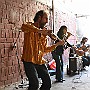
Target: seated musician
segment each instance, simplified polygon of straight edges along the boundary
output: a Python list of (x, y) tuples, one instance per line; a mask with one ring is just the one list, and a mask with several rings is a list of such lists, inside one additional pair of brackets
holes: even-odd
[(86, 56), (86, 52), (88, 52), (88, 47), (90, 47), (86, 45), (86, 43), (88, 40), (88, 38), (84, 37), (83, 37), (80, 43), (80, 44), (77, 45), (77, 47), (79, 50), (83, 50), (84, 51), (84, 55), (82, 57), (83, 65), (83, 69), (85, 66), (89, 66), (90, 64), (90, 56)]

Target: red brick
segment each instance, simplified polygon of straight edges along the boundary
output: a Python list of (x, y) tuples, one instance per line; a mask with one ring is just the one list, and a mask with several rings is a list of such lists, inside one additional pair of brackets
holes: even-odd
[(12, 72), (14, 75), (16, 68), (13, 64), (12, 68)]
[(12, 30), (9, 30), (9, 37), (12, 38), (13, 38), (13, 34)]
[(12, 66), (13, 64), (12, 58), (9, 57), (9, 59), (7, 63), (8, 66)]
[[(0, 54), (0, 64), (1, 62), (1, 53)], [(0, 51), (1, 52), (1, 49)], [(1, 67), (1, 66), (0, 65), (0, 67)]]
[[(18, 50), (14, 49), (12, 52), (12, 56), (16, 56), (16, 51)], [(16, 58), (15, 57), (15, 59), (16, 59)]]
[(6, 67), (6, 74), (5, 72), (6, 76), (9, 74), (8, 71), (8, 67)]
[(18, 65), (15, 65), (15, 72), (18, 73), (19, 69)]
[(18, 37), (19, 33), (20, 32), (16, 32), (16, 39)]
[(14, 33), (15, 25), (14, 24), (11, 24), (11, 29)]
[(5, 50), (4, 56), (7, 57), (9, 53), (9, 48), (5, 48), (4, 50)]
[(18, 79), (14, 77), (12, 80), (12, 83), (18, 82)]
[(12, 74), (12, 66), (8, 66), (8, 73), (9, 75)]
[(4, 43), (0, 43), (0, 49), (4, 48)]
[(0, 6), (0, 23), (3, 23), (1, 22), (2, 14), (2, 10)]
[(13, 42), (13, 38), (6, 38), (6, 42), (8, 43), (12, 43)]
[(20, 53), (22, 56), (23, 52), (23, 47), (20, 47), (20, 52), (22, 53)]
[(19, 76), (19, 72), (13, 74), (14, 76), (14, 78), (18, 78)]
[(21, 35), (22, 37), (20, 38), (24, 38), (24, 33), (23, 31)]
[(9, 47), (8, 55), (10, 58), (13, 54), (12, 55), (13, 51), (13, 47), (11, 47), (13, 46)]
[(11, 44), (12, 43), (4, 43), (5, 47), (6, 48), (10, 48)]
[(17, 38), (14, 38), (14, 42), (17, 43), (16, 40), (17, 42)]
[(6, 29), (6, 38), (13, 38), (13, 35), (12, 30), (10, 30)]
[(0, 29), (4, 29), (4, 24), (2, 23), (0, 23)]
[(10, 29), (12, 28), (11, 24), (4, 24), (5, 28), (6, 29), (12, 30)]
[(18, 60), (13, 60), (13, 65), (18, 65)]
[(5, 55), (5, 49), (3, 49), (5, 48), (1, 49), (1, 57), (4, 57)]
[(13, 79), (13, 74), (12, 73), (8, 75), (7, 78), (9, 80)]
[(5, 29), (2, 29), (1, 32), (1, 38), (5, 38), (6, 37), (5, 33)]
[(22, 43), (23, 42), (23, 38), (19, 38), (19, 42)]
[(7, 38), (9, 38), (9, 30), (7, 29), (5, 29), (6, 33), (5, 31), (6, 37)]
[(16, 32), (14, 30), (13, 32), (12, 35), (13, 33), (13, 38), (16, 38)]
[(4, 69), (7, 65), (8, 58), (2, 58), (1, 67), (4, 67)]
[(1, 37), (1, 30), (3, 29), (0, 29), (0, 39)]
[(0, 82), (1, 80), (1, 63), (0, 65)]
[(6, 38), (0, 38), (0, 43), (5, 43), (6, 42)]
[(7, 80), (7, 76), (1, 76), (1, 81), (3, 81)]
[(0, 81), (0, 87), (3, 87), (4, 85), (4, 81)]
[(5, 80), (4, 83), (5, 86), (10, 85), (12, 84), (12, 80)]
[(12, 56), (11, 59), (12, 57), (12, 61), (16, 61), (17, 57), (16, 59), (16, 56)]
[[(8, 24), (6, 23), (8, 23), (8, 19), (2, 19), (2, 23)], [(6, 17), (6, 14), (5, 15)]]
[(18, 81), (21, 81), (21, 77), (20, 74), (18, 78), (17, 76)]
[(6, 76), (6, 68), (2, 67), (4, 68), (1, 68), (1, 76)]
[(12, 56), (12, 52), (13, 52), (10, 48), (8, 55), (10, 58)]

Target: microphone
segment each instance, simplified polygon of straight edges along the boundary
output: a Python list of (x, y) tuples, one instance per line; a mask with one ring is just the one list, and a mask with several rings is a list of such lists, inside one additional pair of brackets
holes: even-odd
[(72, 33), (68, 32), (67, 33), (69, 34), (73, 36), (74, 36)]
[(73, 34), (70, 35), (75, 36)]

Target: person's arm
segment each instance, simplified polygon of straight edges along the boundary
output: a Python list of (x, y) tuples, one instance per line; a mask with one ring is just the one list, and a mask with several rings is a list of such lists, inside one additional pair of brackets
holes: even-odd
[(57, 42), (51, 46), (47, 47), (46, 45), (45, 49), (45, 53), (47, 53), (53, 51), (56, 47), (60, 45), (64, 45), (65, 41), (64, 43), (64, 40), (62, 40)]

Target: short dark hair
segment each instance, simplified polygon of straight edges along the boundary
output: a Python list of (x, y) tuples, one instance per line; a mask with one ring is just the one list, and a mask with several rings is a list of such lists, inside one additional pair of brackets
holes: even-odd
[(83, 41), (87, 39), (88, 41), (88, 38), (87, 37), (83, 37), (81, 41), (82, 44), (83, 42)]
[(45, 14), (44, 10), (42, 10), (38, 11), (35, 15), (34, 19), (33, 19), (35, 23), (38, 19), (40, 17), (38, 16), (43, 16), (44, 12)]

